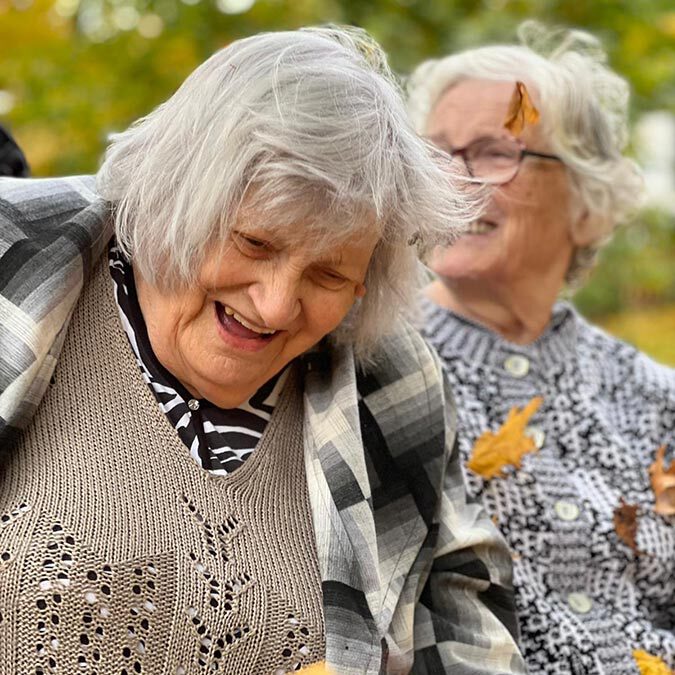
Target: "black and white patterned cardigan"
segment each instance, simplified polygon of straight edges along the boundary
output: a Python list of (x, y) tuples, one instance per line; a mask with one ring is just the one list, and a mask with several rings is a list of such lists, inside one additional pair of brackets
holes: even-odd
[[(556, 304), (547, 331), (531, 345), (517, 345), (424, 299), (424, 333), (444, 362), (458, 409), (458, 434), (462, 463), (466, 465), (476, 439), (487, 431), (496, 432), (514, 406), (521, 408), (536, 396), (544, 400), (526, 429), (540, 449), (524, 457), (521, 468), (510, 467), (504, 476), (485, 480), (466, 468), (467, 487), (472, 496), (480, 499), (505, 536), (514, 556), (514, 580), (524, 654), (531, 675), (639, 675), (632, 650), (641, 650), (658, 657), (675, 670), (675, 516), (657, 515), (648, 471), (660, 446), (665, 445), (671, 458), (675, 456), (675, 370), (655, 363), (642, 353), (589, 324), (567, 303)], [(618, 536), (613, 520), (621, 501), (637, 507), (637, 553)]]
[[(383, 342), (376, 367), (357, 373), (350, 348), (330, 349), (306, 361), (303, 396), (305, 461), (323, 595), (327, 664), (341, 675), (415, 675), (525, 673), (524, 665), (513, 636), (516, 630), (509, 555), (496, 528), (478, 504), (467, 499), (455, 441), (455, 422), (438, 361), (416, 331), (405, 325)], [(0, 449), (11, 452), (11, 440), (27, 426), (49, 382), (73, 308), (89, 274), (110, 239), (110, 205), (96, 198), (92, 178), (25, 180), (0, 178)]]

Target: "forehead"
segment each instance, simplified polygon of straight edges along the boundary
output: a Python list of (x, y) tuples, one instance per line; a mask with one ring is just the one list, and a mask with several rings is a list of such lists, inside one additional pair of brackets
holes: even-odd
[[(432, 138), (440, 137), (454, 147), (460, 147), (481, 136), (493, 136), (505, 133), (504, 124), (516, 81), (500, 81), (468, 78), (457, 82), (444, 91), (432, 109), (427, 122), (426, 135)], [(526, 141), (538, 137), (541, 133), (540, 124), (533, 126), (527, 126), (521, 137)], [(528, 91), (536, 107), (540, 109), (538, 92), (532, 85), (526, 83)]]

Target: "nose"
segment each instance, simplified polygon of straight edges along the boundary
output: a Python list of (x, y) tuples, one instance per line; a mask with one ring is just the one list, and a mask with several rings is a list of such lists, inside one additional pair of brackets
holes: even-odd
[(288, 330), (299, 316), (302, 310), (301, 289), (302, 279), (290, 270), (276, 270), (260, 279), (249, 287), (249, 293), (256, 310), (266, 327), (278, 330)]

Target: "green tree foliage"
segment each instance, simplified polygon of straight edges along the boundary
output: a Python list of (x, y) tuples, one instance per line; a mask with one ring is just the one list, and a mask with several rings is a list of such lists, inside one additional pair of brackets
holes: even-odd
[[(0, 110), (25, 150), (36, 175), (55, 175), (95, 171), (109, 134), (125, 127), (169, 96), (195, 66), (215, 50), (238, 38), (258, 32), (328, 22), (356, 24), (365, 28), (384, 45), (396, 70), (405, 75), (421, 60), (485, 43), (513, 42), (517, 25), (525, 18), (537, 18), (548, 24), (582, 27), (600, 36), (608, 50), (611, 64), (633, 83), (633, 114), (653, 109), (675, 110), (675, 8), (670, 0), (598, 0), (591, 2), (549, 0), (0, 0)], [(675, 225), (672, 217), (649, 214), (638, 219), (638, 226), (624, 230), (606, 251), (593, 280), (576, 299), (588, 314), (598, 315), (633, 307), (675, 302)], [(675, 364), (675, 334), (663, 338), (673, 344), (669, 357)]]
[[(406, 73), (420, 60), (482, 43), (513, 40), (517, 23), (530, 16), (552, 23), (582, 26), (598, 34), (608, 47), (613, 65), (634, 83), (636, 109), (667, 108), (675, 111), (675, 11), (670, 0), (602, 0), (592, 3), (549, 0), (283, 0), (133, 0), (0, 0), (0, 87), (17, 98), (8, 118), (40, 175), (94, 170), (108, 133), (123, 128), (167, 97), (193, 68), (215, 50), (234, 39), (257, 32), (325, 22), (351, 23), (365, 27), (385, 46), (397, 71)], [(231, 13), (252, 4), (248, 11)]]

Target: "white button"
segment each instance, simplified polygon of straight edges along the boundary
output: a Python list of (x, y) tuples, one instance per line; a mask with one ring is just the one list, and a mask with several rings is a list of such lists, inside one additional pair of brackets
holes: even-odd
[(585, 614), (589, 612), (593, 605), (593, 601), (586, 593), (580, 592), (574, 592), (567, 595), (568, 604), (573, 611), (580, 614)]
[(554, 503), (554, 508), (560, 519), (567, 521), (574, 521), (580, 516), (580, 509), (575, 503), (561, 500)]
[(524, 377), (529, 371), (529, 362), (527, 358), (519, 355), (512, 355), (507, 358), (504, 363), (504, 367), (509, 373), (515, 377), (520, 378)]
[(197, 411), (200, 407), (200, 402), (196, 399), (190, 399), (187, 404), (189, 409), (193, 411)]
[(525, 434), (531, 438), (534, 442), (536, 447), (540, 450), (543, 446), (545, 441), (546, 436), (544, 431), (539, 427), (534, 426), (530, 426), (525, 429)]

